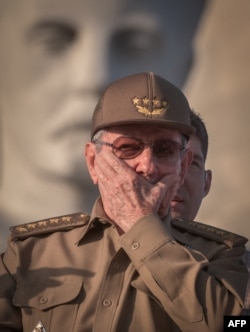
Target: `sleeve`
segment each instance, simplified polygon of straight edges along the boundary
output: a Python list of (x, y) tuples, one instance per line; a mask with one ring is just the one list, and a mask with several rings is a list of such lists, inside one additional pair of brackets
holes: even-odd
[(16, 287), (15, 276), (15, 272), (11, 271), (13, 268), (15, 271), (15, 265), (16, 259), (14, 253), (9, 246), (5, 253), (0, 256), (0, 332), (12, 332), (23, 331), (22, 324), (21, 313), (18, 308), (13, 305), (12, 301)]
[(243, 303), (242, 299), (247, 281), (247, 270), (241, 262), (241, 258), (244, 251), (244, 247), (230, 249), (223, 244), (217, 244), (221, 248), (210, 261), (202, 253), (186, 248), (182, 245), (177, 243), (168, 232), (160, 219), (155, 215), (151, 214), (141, 219), (125, 234), (120, 239), (123, 248), (131, 259), (141, 278), (156, 300), (183, 332), (195, 332), (199, 331), (206, 332), (222, 332), (224, 315), (240, 315)]

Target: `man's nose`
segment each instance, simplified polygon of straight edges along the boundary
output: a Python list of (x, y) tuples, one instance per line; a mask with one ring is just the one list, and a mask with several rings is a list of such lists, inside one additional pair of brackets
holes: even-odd
[(158, 167), (157, 158), (154, 154), (152, 148), (152, 146), (148, 145), (146, 145), (144, 149), (141, 153), (136, 159), (137, 159), (136, 170), (139, 173), (147, 175), (152, 175), (158, 172)]
[(83, 32), (76, 44), (74, 50), (72, 50), (71, 69), (72, 78), (75, 89), (87, 91), (96, 92), (99, 94), (108, 83), (110, 75), (108, 65), (109, 67), (109, 43), (110, 45), (109, 37), (109, 33), (103, 29), (94, 27), (88, 31)]

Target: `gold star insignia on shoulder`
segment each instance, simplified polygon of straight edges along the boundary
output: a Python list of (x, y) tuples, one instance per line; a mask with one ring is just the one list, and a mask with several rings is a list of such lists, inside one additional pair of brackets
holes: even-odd
[(63, 230), (71, 230), (72, 228), (79, 227), (86, 225), (89, 221), (90, 217), (88, 214), (80, 213), (77, 213), (69, 215), (56, 217), (29, 223), (21, 225), (14, 226), (10, 227), (12, 239), (22, 239), (26, 238), (30, 236), (38, 236), (42, 234), (46, 234), (55, 232)]
[(60, 220), (59, 218), (52, 218), (51, 220), (50, 218), (50, 223), (53, 224), (58, 224)]
[(227, 246), (231, 248), (244, 245), (247, 241), (248, 240), (244, 237), (240, 235), (209, 225), (201, 223), (197, 221), (193, 221), (182, 219), (172, 219), (171, 224), (175, 227), (193, 234), (207, 238), (213, 240), (217, 242), (226, 244)]

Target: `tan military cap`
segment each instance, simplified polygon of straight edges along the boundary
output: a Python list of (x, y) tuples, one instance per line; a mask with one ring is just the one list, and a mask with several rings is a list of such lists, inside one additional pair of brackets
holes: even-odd
[(183, 134), (189, 136), (195, 131), (190, 122), (190, 108), (187, 100), (181, 90), (163, 78), (151, 72), (135, 74), (122, 78), (110, 84), (103, 93), (94, 111), (92, 122), (92, 137), (98, 130), (118, 125), (141, 124), (157, 124), (172, 128), (179, 130)]

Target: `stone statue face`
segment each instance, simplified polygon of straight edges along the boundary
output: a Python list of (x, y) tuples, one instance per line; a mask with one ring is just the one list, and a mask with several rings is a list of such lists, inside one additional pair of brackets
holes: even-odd
[(23, 165), (44, 176), (56, 176), (74, 180), (82, 179), (84, 174), (82, 151), (84, 144), (89, 138), (89, 130), (92, 113), (101, 90), (112, 80), (134, 72), (153, 71), (167, 78), (178, 86), (182, 86), (188, 71), (192, 56), (191, 43), (203, 5), (202, 0), (190, 0), (186, 2), (179, 0), (59, 0), (45, 0), (41, 1), (31, 0), (3, 0), (3, 6), (0, 18), (0, 35), (1, 39), (0, 64), (1, 75), (0, 83), (2, 122), (2, 142), (7, 151), (23, 161)]

